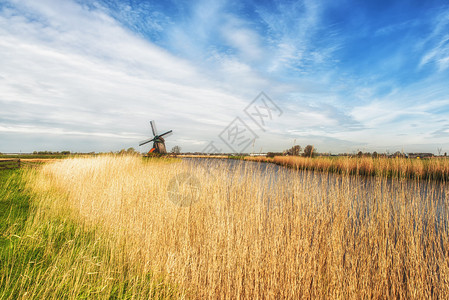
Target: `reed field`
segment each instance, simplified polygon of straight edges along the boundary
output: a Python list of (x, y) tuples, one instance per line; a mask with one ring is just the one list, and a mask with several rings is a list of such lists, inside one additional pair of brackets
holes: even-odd
[(273, 158), (261, 157), (252, 157), (246, 156), (244, 160), (263, 162), (269, 162), (298, 169), (309, 170), (314, 170), (344, 174), (358, 175), (379, 176), (424, 179), (429, 179), (443, 181), (449, 181), (449, 159), (444, 157), (425, 159), (391, 158), (380, 157), (376, 158), (370, 157), (351, 157), (347, 156), (329, 157), (324, 156), (311, 158), (310, 157), (288, 156), (277, 156)]
[[(29, 196), (28, 216), (20, 227), (8, 223), (0, 241), (0, 299), (114, 298), (233, 299), (364, 299), (368, 298), (443, 299), (449, 295), (449, 273), (448, 190), (445, 182), (431, 183), (422, 180), (391, 177), (381, 172), (367, 183), (362, 175), (334, 174), (329, 170), (318, 176), (312, 172), (282, 168), (265, 176), (270, 167), (263, 169), (256, 163), (237, 161), (227, 168), (219, 161), (146, 159), (136, 156), (100, 156), (88, 158), (72, 158), (45, 164), (41, 168), (25, 170), (3, 181), (4, 191), (20, 188)], [(3, 191), (5, 199), (12, 199)]]

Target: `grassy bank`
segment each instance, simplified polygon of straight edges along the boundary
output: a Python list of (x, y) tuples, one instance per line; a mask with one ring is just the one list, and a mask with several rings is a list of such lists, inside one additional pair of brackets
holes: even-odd
[(60, 201), (67, 198), (64, 192), (57, 195), (59, 202), (50, 203), (52, 186), (44, 193), (36, 193), (36, 170), (12, 170), (0, 171), (0, 299), (60, 299), (75, 298), (98, 299), (154, 298), (175, 298), (180, 293), (175, 291), (161, 278), (157, 278), (150, 272), (137, 272), (129, 263), (114, 240), (100, 234), (94, 226), (86, 226), (70, 216), (70, 212), (65, 212)]
[(348, 157), (319, 157), (311, 158), (292, 156), (277, 156), (273, 158), (259, 157), (245, 157), (246, 160), (266, 162), (270, 162), (300, 170), (315, 170), (343, 174), (375, 176), (380, 176), (392, 178), (429, 179), (434, 180), (445, 181), (449, 181), (449, 159), (445, 158), (416, 159), (396, 158)]
[[(37, 296), (60, 295), (98, 297), (152, 295), (197, 298), (249, 298), (319, 298), (342, 299), (365, 298), (442, 298), (449, 294), (449, 241), (447, 205), (435, 197), (438, 186), (431, 186), (427, 194), (421, 193), (420, 181), (409, 187), (398, 179), (374, 178), (374, 188), (369, 190), (354, 177), (342, 176), (333, 184), (325, 186), (321, 180), (308, 173), (277, 172), (278, 183), (271, 185), (257, 172), (257, 165), (236, 165), (232, 171), (220, 166), (220, 160), (211, 161), (209, 167), (193, 163), (167, 163), (162, 160), (144, 162), (141, 158), (121, 156), (65, 160), (43, 166), (38, 173), (24, 174), (28, 189), (37, 197), (19, 238), (8, 236), (15, 248), (1, 274), (1, 285), (9, 287), (18, 278), (17, 285), (2, 293), (27, 292)], [(167, 198), (167, 188), (182, 181), (182, 174), (194, 175), (198, 182), (193, 186), (180, 186), (175, 191), (197, 200), (190, 207), (180, 207)], [(21, 275), (8, 275), (15, 272), (11, 264), (17, 265)], [(31, 248), (33, 253), (42, 253), (26, 258)]]
[(15, 169), (20, 167), (20, 161), (17, 159), (0, 159), (0, 172), (1, 170), (10, 169)]

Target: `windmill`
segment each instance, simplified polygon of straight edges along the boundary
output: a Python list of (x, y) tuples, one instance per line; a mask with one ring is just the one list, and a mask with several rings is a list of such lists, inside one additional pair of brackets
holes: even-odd
[(154, 120), (150, 121), (151, 126), (153, 135), (154, 137), (151, 139), (146, 140), (139, 143), (139, 146), (141, 146), (148, 143), (153, 141), (153, 148), (148, 152), (151, 153), (156, 153), (165, 154), (167, 153), (165, 145), (165, 140), (161, 137), (171, 133), (172, 133), (172, 130), (166, 132), (160, 135), (158, 135)]

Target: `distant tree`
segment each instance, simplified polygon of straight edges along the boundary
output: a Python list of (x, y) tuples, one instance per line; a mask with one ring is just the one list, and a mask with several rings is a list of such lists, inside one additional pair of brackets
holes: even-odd
[(445, 158), (447, 155), (446, 151), (444, 154)]
[(272, 152), (268, 152), (266, 155), (266, 157), (272, 158), (276, 156), (281, 156), (282, 154), (283, 153)]
[(127, 149), (126, 152), (128, 154), (138, 154), (138, 152), (132, 147), (131, 147)]
[(301, 151), (301, 149), (300, 145), (294, 145), (293, 147), (283, 152), (287, 155), (295, 156), (299, 156)]
[(175, 146), (171, 149), (171, 153), (176, 154), (180, 154), (181, 152), (181, 147), (177, 145)]
[(316, 151), (313, 145), (307, 145), (304, 149), (303, 156), (306, 157), (313, 157), (316, 153)]
[(72, 152), (68, 151), (62, 151), (61, 154), (64, 155), (68, 155)]
[(404, 158), (405, 156), (405, 154), (399, 151), (396, 151), (392, 156), (396, 158)]
[(357, 155), (358, 157), (362, 157), (363, 156), (363, 152), (361, 151), (359, 151)]
[(379, 155), (378, 154), (375, 150), (372, 154), (373, 159), (374, 158), (378, 158)]

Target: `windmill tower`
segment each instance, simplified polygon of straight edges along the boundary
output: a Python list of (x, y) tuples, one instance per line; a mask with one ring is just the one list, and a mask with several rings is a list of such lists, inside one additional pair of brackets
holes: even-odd
[(158, 135), (156, 127), (154, 120), (151, 121), (150, 122), (151, 126), (153, 135), (154, 137), (150, 139), (143, 141), (139, 143), (139, 146), (141, 146), (148, 143), (153, 141), (153, 148), (148, 152), (151, 153), (156, 153), (165, 154), (167, 153), (165, 145), (165, 139), (161, 137), (172, 133), (172, 129), (160, 135)]

